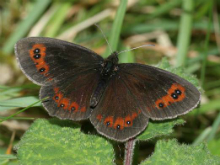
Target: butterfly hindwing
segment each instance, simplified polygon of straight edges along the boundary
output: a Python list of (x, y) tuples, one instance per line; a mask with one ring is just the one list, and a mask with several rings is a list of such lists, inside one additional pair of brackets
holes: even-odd
[(98, 104), (92, 112), (90, 119), (95, 128), (99, 131), (98, 132), (112, 139), (119, 141), (124, 141), (130, 139), (138, 134), (146, 128), (148, 121), (148, 117), (144, 116), (139, 106), (124, 83), (119, 74), (118, 73), (110, 79), (105, 90)]
[(49, 84), (53, 84), (53, 81), (57, 82), (74, 75), (87, 70), (93, 69), (100, 65), (103, 60), (104, 59), (92, 51), (88, 49), (78, 45), (64, 41), (56, 39), (40, 37), (32, 37), (30, 38), (25, 38), (18, 41), (15, 46), (15, 53), (18, 61), (22, 70), (29, 79), (35, 83), (41, 85)]
[(61, 119), (80, 120), (86, 119), (90, 116), (91, 112), (90, 105), (90, 99), (93, 92), (96, 87), (99, 80), (99, 77), (97, 71), (93, 70), (94, 71), (85, 72), (80, 74), (80, 76), (70, 77), (69, 80), (59, 82), (59, 83), (47, 86), (42, 86), (40, 92), (40, 98), (42, 99), (46, 97), (50, 97), (44, 101), (43, 105), (48, 112), (51, 116), (55, 116)]
[(191, 84), (191, 83), (180, 77), (167, 71), (154, 67), (145, 65), (137, 64), (120, 64), (119, 66), (123, 74), (121, 75), (130, 91), (131, 91), (134, 100), (141, 106), (141, 110), (145, 115), (146, 117), (157, 120), (161, 120), (165, 119), (174, 118), (178, 116), (186, 113), (194, 108), (199, 104), (200, 98), (200, 93), (196, 87)]

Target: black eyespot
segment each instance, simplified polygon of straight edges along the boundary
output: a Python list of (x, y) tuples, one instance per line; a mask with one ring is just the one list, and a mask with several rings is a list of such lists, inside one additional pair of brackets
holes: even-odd
[(34, 57), (36, 59), (38, 59), (42, 56), (39, 54), (35, 54)]
[(165, 106), (164, 105), (163, 103), (159, 103), (159, 107), (161, 108)]
[(129, 121), (125, 122), (129, 125), (132, 123)]
[(36, 48), (34, 51), (34, 53), (39, 53), (40, 51), (40, 49)]
[(110, 124), (110, 122), (107, 122), (106, 125), (109, 126)]
[(40, 72), (44, 72), (45, 70), (45, 68), (40, 68), (39, 70)]
[(61, 103), (60, 107), (64, 107), (66, 105), (62, 104)]
[(55, 99), (58, 100), (60, 98), (57, 96), (55, 96)]
[(171, 95), (173, 99), (178, 99), (178, 98), (177, 94), (173, 93)]
[(120, 129), (120, 125), (117, 125), (117, 129)]
[(75, 109), (75, 107), (71, 107), (71, 111), (74, 111)]
[(177, 95), (181, 95), (182, 93), (180, 90), (176, 89), (175, 92)]

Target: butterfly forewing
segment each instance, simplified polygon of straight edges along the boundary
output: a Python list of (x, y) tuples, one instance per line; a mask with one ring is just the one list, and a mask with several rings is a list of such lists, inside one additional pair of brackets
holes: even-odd
[(99, 81), (101, 64), (104, 59), (88, 49), (78, 45), (56, 39), (36, 37), (37, 38), (25, 38), (17, 42), (15, 46), (15, 52), (21, 68), (28, 78), (37, 84), (42, 85), (40, 93), (40, 98), (50, 97), (42, 103), (43, 105), (49, 113), (51, 115), (63, 119), (79, 120), (88, 118), (90, 114), (90, 98)]
[(119, 66), (122, 72), (122, 79), (124, 79), (126, 85), (131, 92), (133, 96), (133, 98), (141, 107), (142, 112), (144, 113), (146, 117), (157, 120), (161, 120), (165, 119), (174, 118), (178, 116), (186, 113), (191, 110), (197, 106), (200, 100), (200, 92), (192, 84), (180, 77), (176, 75), (161, 69), (150, 66), (138, 64), (120, 64)]
[(37, 84), (42, 85), (49, 84), (53, 83), (53, 81), (57, 82), (67, 78), (84, 71), (89, 70), (96, 69), (100, 64), (103, 60), (103, 58), (97, 55), (97, 54), (90, 50), (78, 45), (64, 41), (56, 39), (39, 37), (32, 37), (30, 38), (25, 38), (18, 41), (15, 46), (15, 52), (21, 68), (23, 72), (27, 75), (28, 78)]

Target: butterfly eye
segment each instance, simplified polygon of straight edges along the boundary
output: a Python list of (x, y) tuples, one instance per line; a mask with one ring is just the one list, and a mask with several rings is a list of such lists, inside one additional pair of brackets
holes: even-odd
[(36, 48), (34, 51), (34, 53), (39, 53), (40, 51), (40, 49)]
[(171, 94), (171, 95), (173, 99), (178, 99), (178, 96), (174, 93)]
[(42, 56), (39, 54), (35, 54), (34, 57), (36, 59), (38, 59)]
[(76, 108), (75, 107), (71, 107), (71, 111), (74, 111)]
[(64, 107), (66, 105), (62, 104), (61, 103), (60, 107)]
[(176, 91), (175, 89), (175, 93), (178, 95), (181, 95), (182, 92), (181, 91), (177, 89)]
[(55, 96), (55, 99), (58, 100), (60, 98), (57, 96)]

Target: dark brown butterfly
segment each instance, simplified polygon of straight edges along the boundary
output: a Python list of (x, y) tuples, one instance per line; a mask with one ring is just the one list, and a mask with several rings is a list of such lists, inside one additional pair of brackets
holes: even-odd
[(200, 100), (200, 92), (192, 84), (180, 77), (167, 71), (151, 66), (133, 63), (122, 64), (118, 64), (118, 56), (117, 52), (112, 53), (106, 60), (91, 50), (75, 44), (56, 39), (36, 37), (37, 38), (24, 38), (17, 42), (15, 46), (15, 54), (22, 70), (27, 77), (35, 83), (41, 86), (40, 95), (41, 99), (49, 95), (49, 99), (42, 104), (51, 116), (55, 116), (61, 119), (80, 120), (89, 119), (99, 133), (111, 139), (119, 141), (125, 141), (137, 135), (145, 129), (148, 123), (149, 118), (157, 120), (171, 119), (188, 112), (197, 106)]

